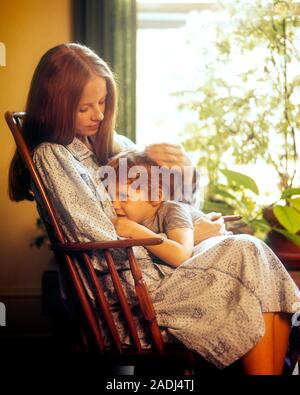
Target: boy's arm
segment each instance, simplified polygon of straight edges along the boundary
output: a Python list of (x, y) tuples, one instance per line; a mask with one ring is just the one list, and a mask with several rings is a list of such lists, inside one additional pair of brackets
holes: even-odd
[[(172, 266), (177, 267), (192, 256), (194, 242), (193, 229), (187, 228), (180, 228), (169, 230), (167, 234), (168, 238), (165, 238), (162, 244), (154, 246), (146, 246), (147, 249), (156, 256)], [(125, 217), (119, 217), (114, 222), (117, 233), (120, 236), (134, 238), (142, 238), (155, 237), (158, 235), (144, 226), (131, 221)]]
[[(147, 249), (156, 256), (172, 266), (177, 267), (192, 256), (193, 248), (193, 230), (188, 228), (180, 228), (171, 230), (167, 234), (168, 238), (165, 238), (162, 244), (153, 246), (146, 246)], [(133, 231), (133, 238), (138, 238), (157, 237), (156, 233), (145, 227), (141, 225)]]

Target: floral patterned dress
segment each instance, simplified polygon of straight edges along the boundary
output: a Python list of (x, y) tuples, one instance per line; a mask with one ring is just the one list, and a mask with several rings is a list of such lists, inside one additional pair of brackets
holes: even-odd
[[(164, 333), (166, 339), (179, 341), (218, 367), (223, 368), (241, 357), (251, 349), (264, 334), (264, 324), (262, 312), (282, 312), (295, 313), (300, 306), (300, 292), (282, 264), (266, 244), (254, 237), (246, 235), (216, 236), (204, 241), (195, 247), (193, 256), (176, 269), (167, 265), (155, 263), (144, 248), (135, 246), (135, 251), (152, 298), (157, 315), (158, 322)], [(116, 215), (109, 197), (100, 179), (99, 168), (93, 153), (76, 137), (71, 144), (66, 146), (52, 143), (42, 143), (35, 150), (33, 159), (57, 213), (63, 230), (69, 241), (112, 240), (118, 238), (110, 219)], [(91, 256), (94, 265), (104, 286), (114, 314), (118, 319), (123, 341), (129, 342), (128, 335), (122, 323), (112, 284), (107, 275), (107, 268), (102, 256), (96, 253)], [(128, 295), (133, 298), (133, 282), (128, 267), (128, 263), (120, 251), (116, 251), (117, 267)], [(133, 302), (132, 310), (138, 321), (139, 314)], [(145, 346), (149, 340), (145, 338), (141, 340)]]

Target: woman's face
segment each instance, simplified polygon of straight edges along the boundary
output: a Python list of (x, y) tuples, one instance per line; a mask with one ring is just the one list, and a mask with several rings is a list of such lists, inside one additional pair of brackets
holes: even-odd
[(105, 105), (105, 101), (107, 93), (106, 84), (106, 80), (103, 78), (95, 76), (89, 80), (84, 89), (79, 103), (78, 109), (76, 113), (75, 132), (76, 137), (82, 138), (96, 134), (101, 122), (104, 118)]

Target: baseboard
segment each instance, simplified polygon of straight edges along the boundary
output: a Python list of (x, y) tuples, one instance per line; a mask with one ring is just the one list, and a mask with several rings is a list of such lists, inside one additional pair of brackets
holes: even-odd
[(4, 290), (2, 289), (0, 296), (0, 301), (5, 304), (6, 316), (6, 326), (0, 326), (0, 338), (44, 338), (51, 335), (51, 322), (50, 317), (43, 316), (42, 305), (41, 291), (37, 289), (16, 289)]
[(0, 287), (0, 300), (9, 298), (10, 299), (24, 297), (22, 298), (33, 297), (40, 297), (42, 292), (40, 287), (29, 288), (19, 287), (18, 288), (14, 287), (6, 288), (2, 287), (1, 289)]

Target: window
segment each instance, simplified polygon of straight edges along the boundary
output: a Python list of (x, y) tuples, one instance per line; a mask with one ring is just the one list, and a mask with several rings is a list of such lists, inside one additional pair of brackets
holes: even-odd
[(190, 13), (194, 11), (200, 11), (212, 8), (212, 2), (199, 2), (149, 1), (138, 1), (137, 64), (137, 144), (148, 144), (163, 140), (167, 141), (180, 142), (179, 134), (183, 130), (186, 120), (177, 107), (178, 99), (172, 96), (174, 92), (185, 88), (185, 77), (189, 69), (185, 55), (186, 47), (185, 38), (181, 29), (185, 24)]
[[(206, 18), (214, 18), (216, 7), (216, 1), (138, 1), (137, 68), (137, 142), (140, 146), (164, 140), (171, 142), (182, 142), (186, 137), (185, 133), (188, 125), (198, 123), (197, 114), (187, 110), (179, 111), (178, 106), (180, 99), (176, 93), (191, 88), (201, 81), (204, 71), (200, 66), (198, 71), (199, 55), (197, 51), (209, 40), (211, 32), (205, 28), (201, 29), (202, 21), (204, 27)], [(237, 164), (229, 150), (226, 156), (226, 164), (229, 168), (249, 175), (255, 179), (260, 191), (259, 203), (268, 204), (279, 198), (278, 179), (274, 166), (266, 164), (265, 159), (258, 159), (255, 163)], [(263, 63), (265, 50), (263, 46), (257, 45), (255, 57), (249, 57), (237, 58), (235, 64), (225, 72), (227, 80), (239, 84), (238, 78), (235, 81), (235, 75), (252, 64), (261, 62), (261, 70), (265, 67)], [(294, 63), (289, 65), (289, 71), (292, 70), (293, 79), (300, 71), (300, 59), (295, 59)], [(198, 42), (186, 45), (192, 30), (196, 25)], [(300, 105), (300, 98), (299, 91), (294, 90), (293, 106)], [(296, 33), (296, 44), (300, 53), (300, 36), (299, 29)], [(248, 99), (249, 104), (255, 115), (255, 99)], [(224, 36), (230, 29), (230, 23), (224, 23)], [(217, 55), (211, 50), (211, 56), (212, 68)], [(244, 136), (237, 135), (236, 140), (244, 145)], [(277, 137), (277, 131), (276, 126), (273, 131), (275, 146)], [(265, 86), (266, 96), (274, 87)], [(258, 91), (264, 89), (262, 84), (253, 87)], [(296, 184), (300, 182), (299, 172), (294, 179)], [(295, 6), (295, 13), (299, 12), (299, 6)], [(194, 160), (197, 161), (197, 152), (194, 152)], [(229, 114), (228, 121), (233, 116)], [(266, 0), (260, 3), (269, 2)]]

